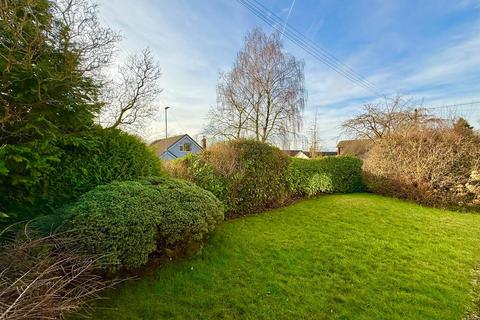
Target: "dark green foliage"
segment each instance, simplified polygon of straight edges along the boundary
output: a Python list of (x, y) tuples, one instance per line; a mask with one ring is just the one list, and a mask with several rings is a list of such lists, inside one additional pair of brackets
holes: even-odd
[(206, 235), (213, 230), (218, 223), (223, 220), (223, 209), (220, 202), (210, 193), (188, 182), (163, 178), (151, 178), (136, 182), (129, 181), (121, 182), (114, 182), (108, 185), (99, 186), (84, 195), (73, 205), (64, 211), (67, 218), (66, 228), (77, 230), (81, 240), (79, 245), (90, 253), (104, 255), (106, 263), (114, 265), (116, 269), (124, 267), (128, 269), (139, 267), (146, 263), (150, 254), (159, 249), (175, 247), (203, 240)]
[(310, 196), (322, 193), (347, 193), (361, 191), (365, 188), (362, 181), (362, 160), (354, 157), (345, 156), (343, 157), (326, 157), (314, 160), (306, 159), (291, 158), (288, 170), (287, 179), (289, 188), (293, 194)]
[(268, 144), (251, 140), (241, 139), (218, 144), (211, 147), (200, 154), (183, 159), (171, 164), (168, 169), (174, 176), (189, 179), (201, 187), (211, 192), (224, 203), (228, 213), (237, 215), (257, 212), (280, 205), (288, 196), (285, 180), (285, 175), (288, 164), (288, 158), (281, 150)]
[(157, 196), (157, 192), (137, 182), (115, 182), (109, 185), (99, 186), (84, 195), (73, 206), (66, 210), (67, 218), (67, 226), (76, 230), (81, 240), (78, 244), (83, 249), (91, 253), (105, 255), (105, 262), (114, 266), (138, 267), (146, 263), (149, 254), (156, 250), (156, 233), (157, 217), (155, 213), (158, 209), (153, 201)]
[(45, 0), (32, 1), (22, 0), (0, 2), (0, 93), (0, 144), (12, 144), (23, 143), (40, 139), (49, 139), (61, 134), (67, 134), (81, 131), (92, 126), (95, 113), (99, 111), (101, 104), (98, 99), (99, 84), (81, 68), (82, 51), (68, 36), (69, 29), (61, 19), (53, 14), (52, 2)]
[(211, 193), (191, 183), (177, 179), (153, 177), (145, 179), (141, 181), (144, 185), (154, 189), (158, 192), (157, 198), (153, 202), (157, 205), (159, 209), (156, 214), (158, 217), (158, 223), (159, 241), (163, 244), (167, 246), (175, 245), (179, 243), (186, 243), (200, 241), (209, 233), (214, 230), (215, 226), (223, 220), (223, 206), (219, 200)]
[(206, 162), (203, 154), (188, 154), (187, 156), (165, 163), (165, 168), (172, 176), (183, 179), (193, 181), (198, 185), (214, 194), (219, 200), (220, 198), (224, 203), (228, 197), (229, 191), (229, 172), (224, 172), (224, 174), (219, 174), (212, 164)]
[(267, 144), (251, 140), (242, 140), (233, 142), (234, 147), (237, 152), (237, 156), (242, 169), (239, 174), (232, 175), (231, 198), (233, 205), (235, 211), (240, 213), (257, 212), (269, 207), (274, 206), (281, 202), (288, 196), (285, 184), (285, 176), (288, 165), (288, 158), (282, 151), (277, 148)]
[(4, 212), (16, 220), (29, 218), (44, 214), (49, 214), (56, 208), (77, 198), (94, 187), (114, 181), (134, 180), (143, 176), (157, 175), (161, 173), (160, 160), (136, 137), (125, 133), (119, 130), (99, 129), (86, 134), (18, 145), (5, 145), (0, 148), (0, 211)]

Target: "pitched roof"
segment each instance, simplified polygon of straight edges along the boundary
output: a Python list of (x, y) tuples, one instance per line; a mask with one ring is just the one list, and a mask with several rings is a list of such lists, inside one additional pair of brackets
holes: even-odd
[(335, 151), (323, 151), (321, 152), (320, 152), (322, 156), (336, 156), (337, 154), (337, 152)]
[(306, 153), (304, 151), (300, 150), (281, 150), (284, 152), (288, 155), (293, 157), (294, 156), (298, 154), (300, 152)]
[[(281, 150), (284, 152), (288, 155), (292, 157), (296, 156), (300, 151), (308, 157), (311, 158), (311, 153), (310, 151), (298, 150)], [(332, 152), (328, 151), (317, 151), (316, 154), (320, 156), (336, 156), (337, 154), (336, 150)]]
[(356, 139), (354, 140), (342, 140), (337, 143), (337, 147), (341, 148), (353, 145), (357, 145), (366, 144), (364, 143), (371, 141), (367, 139)]
[(343, 140), (338, 142), (337, 146), (338, 148), (342, 148), (342, 154), (346, 154), (360, 156), (366, 154), (373, 144), (372, 140), (366, 139), (358, 139), (356, 140)]
[(160, 155), (166, 151), (169, 147), (173, 145), (186, 135), (187, 137), (187, 134), (182, 134), (184, 135), (179, 135), (153, 141), (150, 145), (154, 150), (157, 155)]

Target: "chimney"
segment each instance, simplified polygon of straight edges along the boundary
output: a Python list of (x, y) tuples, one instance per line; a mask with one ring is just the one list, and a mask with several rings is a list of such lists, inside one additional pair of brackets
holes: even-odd
[(204, 150), (207, 146), (207, 141), (204, 135), (201, 141), (201, 145)]

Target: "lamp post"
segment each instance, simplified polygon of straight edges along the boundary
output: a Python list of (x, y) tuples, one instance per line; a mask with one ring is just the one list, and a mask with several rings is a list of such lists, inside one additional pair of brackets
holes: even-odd
[(167, 132), (168, 127), (167, 116), (167, 110), (171, 107), (166, 106), (168, 107), (163, 108), (165, 109), (165, 138), (168, 138), (168, 130)]

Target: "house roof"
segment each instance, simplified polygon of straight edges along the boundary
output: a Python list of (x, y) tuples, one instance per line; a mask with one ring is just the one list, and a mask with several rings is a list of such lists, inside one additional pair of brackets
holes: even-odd
[(342, 148), (342, 154), (347, 154), (360, 156), (366, 153), (371, 147), (373, 143), (371, 140), (367, 139), (359, 139), (355, 140), (343, 140), (338, 142), (337, 146), (338, 148)]
[(337, 152), (335, 151), (323, 151), (319, 153), (323, 156), (336, 156), (337, 154)]
[(150, 145), (150, 146), (158, 156), (164, 153), (167, 149), (175, 144), (180, 140), (185, 137), (188, 137), (191, 141), (197, 145), (199, 149), (202, 149), (202, 146), (197, 143), (194, 139), (187, 134), (181, 134), (183, 135), (178, 135), (166, 138), (154, 140)]
[(300, 150), (281, 150), (284, 152), (288, 155), (293, 157), (294, 156), (298, 154), (300, 152), (305, 153), (303, 154), (308, 154), (304, 151)]
[[(290, 156), (292, 157), (296, 156), (299, 152), (301, 152), (310, 158), (311, 157), (311, 153), (310, 151), (296, 150), (281, 150)], [(323, 156), (333, 156), (337, 155), (337, 152), (321, 151), (319, 151), (315, 154)]]
[(158, 155), (159, 155), (165, 152), (169, 147), (173, 145), (185, 136), (187, 136), (187, 134), (182, 134), (184, 135), (178, 135), (166, 138), (160, 139), (153, 141), (150, 145)]

